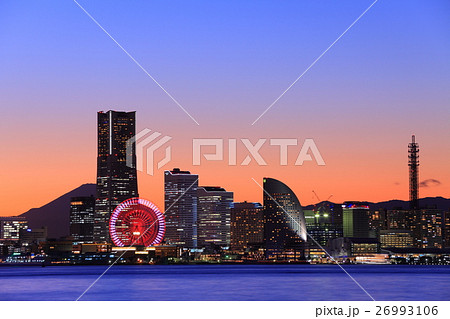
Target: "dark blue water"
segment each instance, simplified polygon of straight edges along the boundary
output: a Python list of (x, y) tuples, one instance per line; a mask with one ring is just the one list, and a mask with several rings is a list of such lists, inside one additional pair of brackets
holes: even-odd
[[(338, 267), (332, 265), (192, 265), (162, 266), (113, 266), (80, 300), (370, 300), (366, 293)], [(353, 265), (343, 267), (377, 300), (450, 300), (450, 266)], [(76, 300), (106, 268), (105, 266), (53, 266), (44, 268), (38, 267), (0, 267), (0, 300)]]

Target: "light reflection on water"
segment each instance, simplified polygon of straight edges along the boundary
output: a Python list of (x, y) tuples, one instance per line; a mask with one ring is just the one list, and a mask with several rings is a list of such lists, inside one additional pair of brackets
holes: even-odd
[[(88, 291), (81, 300), (369, 300), (368, 296), (337, 266), (329, 265), (176, 265), (172, 266), (159, 265), (155, 266), (115, 266)], [(376, 300), (450, 300), (450, 266), (426, 266), (354, 265), (344, 267)], [(0, 267), (0, 300), (75, 300), (108, 266), (53, 266), (44, 268), (38, 267)]]

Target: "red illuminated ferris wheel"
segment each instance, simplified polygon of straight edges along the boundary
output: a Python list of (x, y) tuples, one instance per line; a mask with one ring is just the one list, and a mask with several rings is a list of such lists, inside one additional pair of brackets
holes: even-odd
[(150, 246), (160, 244), (163, 239), (165, 231), (165, 223), (164, 216), (154, 204), (147, 200), (136, 198), (131, 198), (118, 205), (111, 216), (109, 225), (110, 235), (115, 245), (120, 247), (133, 245), (144, 246)]

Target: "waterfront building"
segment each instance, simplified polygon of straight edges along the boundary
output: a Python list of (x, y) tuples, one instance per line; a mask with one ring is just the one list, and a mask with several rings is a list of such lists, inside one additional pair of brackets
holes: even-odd
[(343, 211), (343, 237), (370, 238), (369, 225), (369, 207), (367, 203), (361, 202), (346, 202), (342, 205)]
[(233, 192), (227, 192), (224, 188), (218, 187), (205, 186), (197, 188), (197, 194), (198, 202), (197, 207), (198, 243), (198, 247), (218, 246), (224, 248), (229, 248), (231, 236), (231, 207), (233, 200)]
[(446, 248), (450, 248), (450, 211), (447, 211), (445, 214), (444, 236), (444, 247)]
[(294, 192), (286, 185), (280, 181), (272, 178), (263, 178), (263, 185), (264, 217), (265, 222), (264, 233), (264, 239), (267, 259), (299, 259), (305, 257), (305, 244), (307, 240), (306, 223), (302, 208), (298, 199)]
[(27, 221), (25, 217), (16, 216), (14, 217), (0, 217), (0, 241), (18, 241), (20, 237), (20, 229), (27, 229), (28, 225)]
[(198, 200), (197, 196), (198, 180), (198, 175), (192, 174), (188, 171), (183, 171), (178, 168), (176, 168), (171, 171), (164, 171), (165, 213), (166, 226), (165, 241), (168, 244), (176, 245), (187, 248), (196, 248), (198, 232), (197, 223), (197, 208)]
[(384, 209), (376, 209), (378, 210), (369, 211), (369, 237), (374, 238), (378, 238), (380, 229), (387, 229), (387, 211)]
[(60, 258), (68, 257), (72, 252), (73, 247), (73, 243), (72, 241), (64, 240), (47, 240), (49, 241), (42, 242), (40, 245), (41, 249), (45, 252), (45, 254), (58, 258), (60, 262), (61, 260)]
[(414, 246), (413, 232), (409, 230), (397, 229), (391, 229), (389, 230), (379, 230), (379, 240), (382, 248), (392, 247), (399, 248), (409, 248)]
[(341, 205), (337, 205), (327, 202), (322, 203), (322, 204), (315, 206), (313, 210), (304, 210), (305, 219), (308, 233), (310, 237), (314, 239), (314, 241), (310, 240), (310, 246), (315, 246), (318, 248), (326, 246), (329, 240), (343, 236), (343, 218), (342, 213), (343, 213)]
[(34, 244), (36, 245), (42, 242), (46, 241), (48, 236), (47, 227), (44, 227), (40, 228), (32, 228), (34, 229), (28, 228), (24, 228), (20, 229), (19, 233), (20, 241), (23, 245), (29, 245)]
[(437, 209), (421, 209), (420, 212), (420, 222), (419, 226), (420, 232), (420, 237), (418, 243), (419, 248), (443, 248), (444, 244), (445, 218), (445, 211)]
[(387, 224), (387, 229), (406, 229), (411, 230), (408, 220), (410, 212), (407, 210), (388, 210), (386, 214)]
[(351, 238), (347, 237), (337, 238), (329, 241), (329, 251), (332, 256), (338, 258), (342, 258), (371, 255), (380, 253), (381, 249), (379, 241), (375, 238), (361, 238), (353, 237)]
[(91, 197), (72, 197), (70, 204), (70, 234), (75, 244), (92, 243), (94, 242), (94, 219), (95, 203), (95, 199), (92, 195)]
[(231, 248), (234, 250), (241, 250), (241, 251), (256, 245), (261, 246), (264, 239), (264, 216), (263, 207), (260, 203), (248, 202), (236, 202), (232, 204), (231, 213)]

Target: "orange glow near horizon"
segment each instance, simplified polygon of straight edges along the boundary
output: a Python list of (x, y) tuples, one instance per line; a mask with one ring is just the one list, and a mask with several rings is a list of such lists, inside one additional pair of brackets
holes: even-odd
[[(356, 200), (376, 202), (394, 199), (408, 200), (407, 139), (399, 150), (386, 146), (384, 155), (372, 150), (353, 152), (350, 145), (335, 146), (317, 142), (327, 166), (317, 166), (315, 162), (306, 162), (301, 166), (293, 166), (300, 146), (289, 149), (289, 166), (279, 166), (278, 149), (267, 145), (260, 151), (269, 165), (257, 166), (253, 159), (249, 166), (228, 166), (226, 151), (223, 162), (203, 161), (200, 166), (193, 166), (189, 143), (173, 144), (173, 160), (160, 170), (155, 170), (154, 177), (138, 171), (139, 192), (141, 197), (152, 201), (162, 210), (164, 209), (163, 178), (163, 171), (177, 167), (199, 175), (199, 186), (221, 186), (234, 193), (235, 201), (262, 201), (262, 191), (253, 179), (262, 185), (262, 177), (272, 177), (282, 181), (292, 188), (303, 206), (318, 202), (311, 190), (315, 190), (322, 201), (333, 195), (330, 200), (338, 203), (348, 200)], [(31, 208), (40, 207), (84, 183), (95, 183), (96, 169), (96, 145), (92, 141), (92, 132), (83, 136), (89, 143), (85, 144), (73, 138), (70, 143), (73, 147), (63, 152), (54, 152), (54, 148), (62, 147), (62, 141), (55, 140), (43, 145), (34, 145), (24, 151), (34, 154), (30, 163), (25, 155), (10, 160), (7, 164), (8, 170), (2, 174), (2, 182), (0, 192), (3, 196), (1, 216), (12, 216), (20, 214)], [(447, 185), (450, 178), (449, 173), (439, 169), (446, 164), (442, 157), (438, 156), (437, 148), (433, 151), (418, 137), (421, 148), (420, 180), (437, 179), (441, 181), (441, 185), (420, 189), (420, 197), (437, 196), (450, 197)], [(248, 153), (238, 147), (238, 165)], [(158, 150), (156, 156), (163, 155), (163, 150)]]

